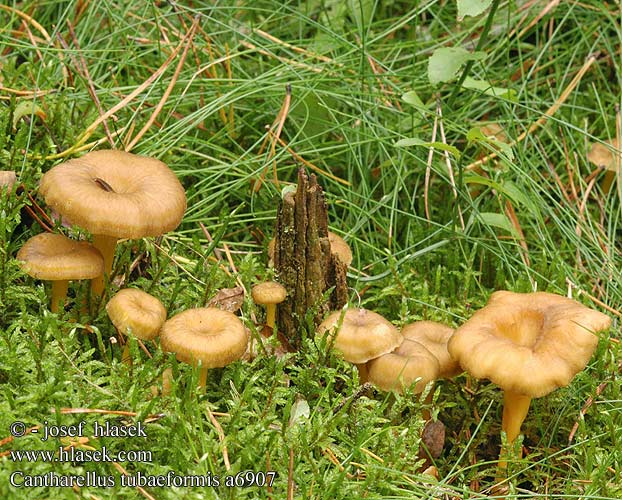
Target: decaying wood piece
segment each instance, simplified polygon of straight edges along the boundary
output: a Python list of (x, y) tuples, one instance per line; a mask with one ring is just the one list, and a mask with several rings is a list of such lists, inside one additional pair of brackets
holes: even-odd
[(322, 189), (318, 184), (315, 175), (308, 176), (302, 167), (298, 172), (298, 185), (296, 191), (285, 194), (278, 211), (276, 224), (275, 239), (274, 264), (278, 280), (288, 291), (287, 299), (278, 306), (278, 328), (288, 338), (292, 348), (299, 349), (305, 334), (312, 336), (328, 310), (335, 310), (345, 305), (347, 298), (346, 272), (347, 266), (331, 253), (328, 235), (327, 209)]

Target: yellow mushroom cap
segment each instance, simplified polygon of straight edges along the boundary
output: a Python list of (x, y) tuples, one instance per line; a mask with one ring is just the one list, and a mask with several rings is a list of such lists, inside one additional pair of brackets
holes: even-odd
[(59, 280), (71, 280), (90, 279), (103, 275), (103, 258), (100, 252), (89, 243), (81, 241), (74, 241), (60, 234), (42, 233), (29, 239), (17, 253), (16, 258), (21, 261), (23, 270), (31, 276), (38, 279), (54, 281)]
[(455, 331), (448, 344), (448, 350), (464, 369), (477, 378), (487, 378), (506, 390), (532, 397), (541, 397), (559, 387), (568, 385), (574, 376), (585, 367), (598, 343), (598, 332), (610, 327), (610, 318), (575, 301), (555, 294), (542, 292), (522, 294), (505, 291), (500, 291), (493, 294), (485, 307), (477, 311), (471, 318)]
[(257, 284), (252, 288), (251, 293), (253, 299), (255, 303), (264, 305), (281, 303), (285, 300), (287, 291), (285, 287), (277, 282), (270, 281)]
[(156, 337), (166, 319), (166, 310), (160, 300), (144, 291), (132, 288), (128, 288), (119, 291), (109, 300), (106, 306), (106, 310), (110, 319), (116, 328), (123, 334), (132, 334), (136, 337), (145, 340), (150, 340)]
[(137, 238), (159, 235), (174, 229), (179, 225), (186, 208), (186, 199), (184, 190), (176, 176), (165, 164), (156, 159), (116, 150), (102, 150), (91, 152), (79, 158), (70, 160), (55, 167), (43, 175), (39, 188), (48, 205), (75, 224), (88, 230), (94, 234), (122, 238)]
[(201, 361), (204, 368), (222, 367), (240, 358), (245, 352), (248, 341), (248, 336), (243, 324), (237, 316), (230, 312), (215, 308), (197, 308), (184, 311), (167, 320), (162, 327), (160, 335), (161, 346), (164, 351), (174, 352), (179, 360), (191, 364)]
[(437, 357), (421, 343), (405, 337), (403, 341), (394, 351), (371, 360), (367, 363), (369, 380), (380, 389), (387, 391), (394, 390), (402, 393), (403, 388), (411, 386), (415, 380), (419, 379), (413, 390), (416, 393), (420, 393), (430, 381), (434, 380), (439, 377), (440, 366)]
[(401, 331), (405, 340), (410, 340), (418, 342), (424, 346), (435, 356), (439, 363), (439, 369), (438, 378), (450, 378), (462, 372), (459, 363), (451, 357), (447, 349), (447, 343), (453, 334), (455, 330), (446, 325), (431, 321), (419, 321), (404, 326)]
[[(336, 311), (330, 314), (318, 327), (318, 335), (323, 336), (329, 334), (335, 335), (334, 347), (341, 352), (345, 360), (358, 365), (392, 351), (402, 342), (402, 336), (397, 328), (382, 316), (374, 312), (364, 309), (352, 308), (345, 311)], [(343, 314), (343, 320), (339, 331), (335, 331), (340, 323)]]

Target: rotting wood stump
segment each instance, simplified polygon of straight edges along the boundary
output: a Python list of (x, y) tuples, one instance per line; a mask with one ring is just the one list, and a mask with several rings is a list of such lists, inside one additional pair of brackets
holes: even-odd
[(299, 350), (305, 335), (312, 337), (327, 311), (343, 307), (347, 301), (346, 266), (337, 256), (331, 253), (328, 231), (327, 209), (323, 191), (314, 174), (307, 176), (303, 167), (298, 172), (298, 183), (296, 192), (287, 192), (281, 201), (276, 220), (274, 262), (277, 279), (287, 290), (287, 299), (278, 306), (278, 328), (288, 340), (292, 348)]

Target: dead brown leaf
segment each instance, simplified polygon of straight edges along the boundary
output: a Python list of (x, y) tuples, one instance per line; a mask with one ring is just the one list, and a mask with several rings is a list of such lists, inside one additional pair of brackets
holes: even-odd
[(207, 304), (208, 307), (214, 307), (234, 313), (240, 309), (244, 300), (244, 289), (239, 286), (232, 288), (224, 288), (218, 291), (214, 297)]

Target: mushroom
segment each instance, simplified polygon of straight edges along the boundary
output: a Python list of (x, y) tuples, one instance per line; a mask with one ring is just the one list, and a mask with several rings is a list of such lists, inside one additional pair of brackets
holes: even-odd
[[(601, 142), (593, 143), (587, 155), (589, 161), (598, 167), (606, 169), (602, 183), (602, 189), (605, 194), (608, 193), (614, 180), (616, 177), (621, 160), (620, 154), (617, 151), (619, 151), (619, 146), (617, 138)], [(615, 155), (612, 151), (616, 151)]]
[[(331, 252), (339, 258), (346, 266), (350, 266), (353, 259), (352, 251), (343, 238), (328, 230), (328, 236)], [(273, 265), (275, 246), (275, 239), (273, 238), (269, 241), (267, 251), (269, 259), (269, 266)]]
[[(448, 344), (449, 352), (469, 374), (475, 377), (488, 379), (504, 389), (504, 404), (502, 424), (510, 448), (518, 436), (532, 399), (546, 395), (558, 387), (567, 386), (576, 374), (585, 367), (598, 343), (598, 333), (610, 327), (610, 318), (571, 299), (551, 293), (541, 292), (523, 294), (506, 291), (494, 292), (487, 305), (478, 311), (466, 322), (455, 331)], [(499, 468), (505, 468), (505, 462), (499, 462)]]
[(205, 387), (208, 368), (223, 367), (240, 358), (245, 352), (248, 341), (248, 336), (243, 324), (237, 316), (230, 312), (214, 308), (197, 308), (184, 311), (167, 320), (162, 327), (160, 335), (161, 346), (164, 351), (175, 353), (178, 360), (194, 365), (200, 365), (199, 387)]
[[(109, 301), (106, 306), (107, 314), (118, 331), (124, 335), (130, 335), (143, 340), (152, 340), (157, 336), (166, 318), (166, 310), (159, 299), (139, 289), (129, 288), (118, 291)], [(131, 359), (129, 351), (129, 343), (126, 341), (121, 360), (126, 363), (131, 365)]]
[(345, 240), (336, 234), (328, 230), (328, 237), (332, 254), (336, 255), (346, 266), (350, 266), (352, 262), (353, 258), (352, 252), (349, 246), (345, 241)]
[(355, 364), (358, 370), (361, 383), (366, 382), (368, 378), (366, 362), (390, 352), (400, 344), (403, 338), (398, 329), (381, 315), (365, 309), (352, 308), (345, 311), (336, 311), (330, 314), (318, 327), (318, 336), (324, 336), (329, 335), (334, 336), (334, 347), (341, 352), (345, 360)]
[(56, 312), (64, 306), (67, 293), (69, 280), (93, 279), (103, 274), (103, 259), (101, 253), (88, 242), (78, 242), (59, 234), (47, 233), (42, 233), (29, 239), (17, 253), (16, 259), (22, 262), (22, 269), (33, 278), (52, 281), (52, 288), (51, 311)]
[(368, 362), (369, 380), (382, 390), (394, 390), (400, 392), (418, 379), (413, 391), (417, 393), (421, 393), (428, 383), (439, 378), (447, 378), (452, 377), (461, 372), (458, 362), (451, 358), (447, 349), (447, 342), (453, 333), (453, 329), (440, 323), (429, 321), (419, 321), (404, 326), (401, 331), (404, 339), (400, 345), (393, 351)]
[[(93, 235), (93, 245), (102, 252), (105, 265), (104, 272), (108, 277), (111, 272), (115, 248), (118, 238), (134, 239), (150, 236), (157, 236), (176, 228), (182, 219), (186, 206), (185, 192), (175, 174), (163, 163), (156, 159), (116, 150), (92, 151), (80, 158), (70, 160), (54, 167), (42, 176), (39, 188), (48, 205), (72, 223), (90, 231)], [(92, 290), (101, 296), (104, 288), (104, 277), (92, 282)]]
[(270, 281), (268, 282), (263, 282), (252, 287), (251, 294), (254, 302), (266, 306), (266, 325), (271, 330), (275, 327), (276, 311), (276, 305), (284, 301), (286, 297), (287, 292), (285, 287), (277, 282)]
[(407, 325), (402, 328), (401, 332), (405, 340), (415, 341), (423, 345), (432, 353), (439, 363), (439, 371), (438, 378), (450, 378), (462, 372), (459, 363), (449, 355), (447, 344), (455, 330), (446, 325), (437, 322), (429, 321), (418, 321)]
[(367, 365), (369, 381), (379, 388), (385, 391), (395, 391), (402, 393), (405, 387), (409, 387), (417, 380), (412, 392), (417, 393), (422, 392), (426, 385), (438, 377), (440, 370), (439, 360), (424, 345), (416, 341), (405, 338), (401, 344), (393, 351), (378, 357), (369, 361)]
[(0, 188), (4, 188), (8, 191), (10, 191), (13, 185), (16, 181), (16, 173), (13, 171), (0, 171)]

